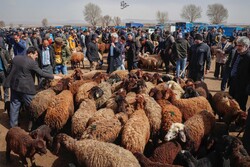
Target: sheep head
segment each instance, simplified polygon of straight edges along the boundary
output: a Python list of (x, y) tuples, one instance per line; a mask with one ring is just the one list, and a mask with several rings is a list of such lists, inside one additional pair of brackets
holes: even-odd
[(136, 108), (139, 109), (143, 109), (144, 107), (145, 99), (143, 95), (139, 94), (137, 94), (136, 97), (135, 101), (136, 99)]
[(182, 142), (186, 142), (186, 136), (184, 132), (185, 126), (184, 124), (178, 123), (173, 123), (170, 128), (168, 132), (164, 138), (165, 141), (169, 141), (178, 137), (179, 136)]
[(156, 100), (161, 100), (163, 97), (163, 95), (161, 91), (156, 88), (152, 88), (149, 93), (149, 95), (155, 99)]
[(32, 145), (35, 150), (35, 152), (41, 155), (43, 155), (47, 153), (46, 146), (43, 140), (41, 139), (34, 139), (32, 143)]
[(151, 81), (153, 84), (158, 84), (163, 82), (163, 80), (160, 74), (158, 73), (154, 73)]
[(143, 71), (140, 69), (139, 69), (134, 73), (136, 74), (138, 78), (142, 78), (143, 75)]
[(72, 79), (75, 80), (83, 80), (83, 73), (80, 68), (76, 68), (71, 76)]
[(148, 73), (144, 73), (142, 76), (143, 79), (147, 82), (147, 81), (151, 81), (153, 76), (152, 74)]
[(107, 80), (108, 78), (108, 74), (100, 72), (97, 72), (92, 78), (92, 80), (98, 83), (100, 83)]
[(94, 98), (95, 100), (101, 97), (104, 93), (102, 89), (97, 86), (92, 87), (88, 92), (89, 92), (89, 96), (88, 94), (89, 99), (90, 99)]
[(112, 75), (108, 78), (107, 82), (111, 84), (111, 85), (117, 82), (121, 81), (121, 79), (119, 75), (115, 74), (113, 75)]
[(196, 97), (200, 96), (198, 92), (192, 87), (186, 87), (185, 90), (185, 92), (182, 96), (182, 98), (186, 99), (189, 98)]

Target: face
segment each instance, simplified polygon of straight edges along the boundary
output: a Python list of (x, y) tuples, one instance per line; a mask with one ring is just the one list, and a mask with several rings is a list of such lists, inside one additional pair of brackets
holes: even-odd
[(17, 41), (21, 38), (17, 35), (14, 35), (14, 40)]
[(241, 43), (237, 43), (236, 47), (237, 45), (237, 51), (238, 53), (242, 53), (246, 51), (247, 51), (248, 47)]
[(44, 40), (43, 43), (43, 47), (46, 48), (50, 45), (49, 44), (48, 40)]
[(37, 51), (33, 54), (32, 54), (31, 58), (34, 60), (36, 60), (38, 57), (38, 52)]
[(130, 40), (130, 42), (133, 38), (131, 34), (128, 35), (128, 40)]
[(227, 39), (223, 38), (221, 38), (221, 42), (224, 43), (228, 42), (227, 41)]

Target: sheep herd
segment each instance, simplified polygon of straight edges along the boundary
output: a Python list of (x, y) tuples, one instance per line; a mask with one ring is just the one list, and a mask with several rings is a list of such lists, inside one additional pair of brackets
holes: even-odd
[(250, 167), (250, 158), (242, 143), (237, 137), (229, 136), (228, 130), (232, 122), (243, 128), (246, 122), (246, 113), (241, 110), (238, 103), (225, 92), (219, 92), (212, 96), (204, 82), (194, 82), (190, 80), (184, 80), (167, 75), (162, 75), (158, 73), (153, 74), (139, 70), (133, 70), (129, 73), (122, 70), (108, 74), (96, 71), (84, 73), (79, 69), (75, 69), (73, 73), (60, 80), (49, 81), (40, 92), (36, 94), (29, 108), (32, 119), (33, 131), (29, 133), (18, 127), (11, 128), (6, 135), (6, 160), (10, 161), (10, 151), (18, 154), (23, 164), (27, 166), (26, 158), (30, 158), (32, 165), (35, 165), (34, 154), (46, 154), (46, 147), (55, 154), (59, 153), (62, 147), (75, 155), (76, 159), (73, 163), (77, 166), (98, 167), (173, 167), (177, 166), (198, 167), (222, 167)]

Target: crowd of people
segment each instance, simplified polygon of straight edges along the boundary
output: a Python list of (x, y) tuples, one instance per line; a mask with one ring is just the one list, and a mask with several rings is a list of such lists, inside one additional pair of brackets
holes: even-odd
[[(22, 82), (23, 79), (27, 79), (27, 82), (35, 83), (32, 78), (34, 70), (37, 74), (40, 84), (44, 77), (51, 78), (59, 76), (53, 74), (67, 74), (67, 64), (70, 60), (71, 54), (76, 51), (83, 51), (85, 58), (90, 62), (90, 70), (94, 70), (101, 67), (103, 63), (99, 53), (98, 44), (103, 43), (108, 44), (107, 73), (111, 73), (116, 70), (125, 70), (125, 59), (127, 62), (127, 71), (141, 67), (138, 55), (146, 53), (153, 54), (159, 54), (165, 65), (165, 73), (170, 73), (171, 66), (175, 66), (175, 73), (176, 77), (185, 78), (189, 78), (195, 81), (204, 81), (204, 75), (210, 71), (212, 57), (216, 57), (216, 63), (214, 75), (215, 79), (221, 79), (221, 91), (225, 91), (227, 85), (229, 88), (229, 93), (239, 103), (242, 110), (246, 111), (246, 105), (250, 89), (250, 53), (249, 49), (250, 43), (248, 33), (235, 33), (230, 37), (223, 36), (223, 29), (219, 28), (218, 31), (214, 28), (200, 32), (196, 28), (191, 32), (184, 32), (181, 28), (172, 33), (168, 31), (157, 29), (151, 34), (148, 31), (141, 28), (124, 28), (117, 30), (113, 27), (80, 29), (76, 30), (67, 28), (45, 28), (7, 29), (1, 30), (0, 39), (0, 80), (4, 88), (4, 99), (5, 103), (9, 99), (8, 88), (11, 88), (11, 112), (18, 112), (20, 98), (30, 101), (26, 94), (31, 95), (35, 94), (34, 90), (29, 87), (27, 92), (21, 85), (26, 87), (31, 85)], [(26, 57), (30, 57), (37, 63), (37, 67), (34, 65), (30, 66), (29, 61), (21, 67), (19, 63), (26, 60), (17, 60), (19, 56)], [(16, 115), (11, 121), (11, 126), (16, 126)], [(29, 79), (25, 78), (26, 72), (29, 72)], [(3, 84), (7, 79), (10, 84)]]

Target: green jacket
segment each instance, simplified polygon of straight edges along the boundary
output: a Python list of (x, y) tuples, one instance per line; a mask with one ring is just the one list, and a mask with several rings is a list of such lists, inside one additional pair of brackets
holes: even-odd
[[(68, 49), (70, 48), (65, 45), (64, 46), (63, 44), (61, 53), (62, 61), (61, 65), (65, 65), (66, 63), (66, 62), (70, 61), (71, 53), (72, 52)], [(54, 48), (55, 54), (56, 56), (56, 51), (54, 47), (54, 45), (51, 46)], [(60, 65), (56, 63), (55, 63), (55, 65)]]

